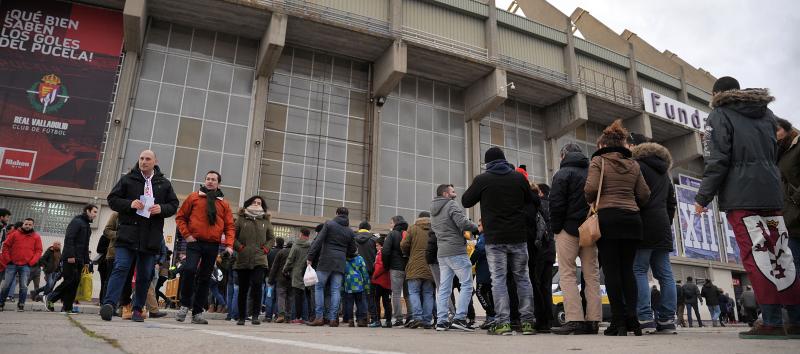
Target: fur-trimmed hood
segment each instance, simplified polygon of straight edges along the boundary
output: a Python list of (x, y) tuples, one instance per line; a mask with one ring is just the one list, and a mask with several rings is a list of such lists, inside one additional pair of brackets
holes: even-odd
[(713, 96), (710, 107), (715, 109), (724, 106), (740, 113), (750, 118), (758, 119), (762, 117), (766, 114), (768, 104), (776, 99), (769, 94), (769, 90), (764, 88), (747, 88), (749, 89), (724, 91)]
[(653, 168), (660, 169), (648, 162), (652, 158), (656, 158), (664, 162), (666, 169), (661, 173), (665, 172), (672, 167), (672, 158), (670, 152), (663, 146), (659, 144), (650, 142), (651, 143), (644, 143), (636, 146), (631, 149), (632, 155), (634, 159), (648, 163)]

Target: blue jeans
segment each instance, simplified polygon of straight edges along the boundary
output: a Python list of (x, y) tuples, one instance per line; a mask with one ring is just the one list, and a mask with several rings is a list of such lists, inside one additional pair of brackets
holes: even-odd
[(47, 295), (51, 293), (54, 288), (57, 278), (56, 279), (57, 273), (58, 272), (53, 272), (45, 275), (46, 284), (44, 290), (44, 294)]
[[(226, 303), (229, 304), (228, 309), (228, 314), (225, 319), (233, 318), (238, 320), (238, 290), (239, 290), (237, 274), (235, 270), (230, 270), (227, 284), (226, 293)], [(260, 314), (260, 309), (256, 309)]]
[(788, 243), (788, 245), (792, 253), (796, 272), (800, 271), (800, 238), (789, 238)]
[(367, 295), (364, 291), (356, 293), (345, 293), (344, 296), (343, 321), (347, 322), (352, 319), (353, 309), (354, 304), (356, 308), (356, 320), (367, 320)]
[[(507, 285), (507, 275), (512, 275), (516, 283), (521, 322), (534, 323), (533, 292), (532, 285), (530, 281), (528, 263), (528, 253), (526, 243), (517, 243), (513, 244), (486, 244), (486, 251), (492, 282), (492, 290), (496, 313), (495, 320), (498, 325), (510, 323), (510, 300)], [(445, 284), (444, 279), (441, 280)]]
[(275, 286), (270, 285), (265, 282), (264, 286), (263, 295), (263, 302), (265, 309), (265, 314), (266, 318), (271, 320), (275, 314), (275, 305), (276, 301), (275, 300), (276, 296), (275, 291)]
[[(677, 299), (676, 288), (669, 258), (669, 251), (665, 250), (644, 249), (640, 249), (636, 251), (633, 269), (637, 284), (638, 296), (637, 307), (638, 321), (653, 321), (654, 319), (664, 324), (670, 323), (674, 323), (677, 304)], [(648, 281), (648, 269), (652, 269), (653, 277), (659, 281), (661, 291), (660, 304), (655, 310), (656, 314), (655, 319), (651, 305), (651, 293)]]
[(707, 305), (708, 308), (711, 316), (712, 321), (718, 321), (720, 316), (721, 310), (719, 305)]
[[(315, 309), (316, 319), (323, 319), (334, 320), (338, 319), (338, 312), (341, 295), (340, 291), (343, 280), (343, 274), (338, 272), (324, 271), (317, 270), (318, 282), (315, 287)], [(327, 317), (323, 317), (323, 314), (325, 306), (325, 286), (330, 280), (330, 291), (329, 295), (330, 299), (330, 304)]]
[(786, 307), (790, 324), (796, 326), (800, 325), (800, 305), (781, 305), (773, 304), (771, 305), (760, 305), (764, 324), (770, 326), (779, 327), (783, 325), (782, 308)]
[(129, 271), (133, 263), (136, 262), (136, 288), (134, 293), (133, 306), (134, 309), (141, 310), (145, 305), (147, 294), (154, 271), (154, 267), (156, 260), (156, 255), (132, 250), (118, 246), (115, 251), (116, 253), (113, 269), (109, 278), (108, 287), (103, 304), (109, 304), (116, 307)]
[(432, 280), (422, 279), (408, 279), (408, 288), (410, 300), (412, 307), (412, 314), (414, 320), (420, 321), (424, 324), (430, 324), (432, 321), (434, 302), (435, 302), (434, 291), (435, 284)]
[(12, 263), (7, 266), (4, 275), (4, 279), (2, 283), (2, 291), (0, 291), (0, 304), (4, 304), (6, 299), (14, 284), (14, 280), (19, 274), (19, 298), (18, 306), (24, 305), (27, 295), (27, 285), (30, 272), (30, 267), (26, 265), (19, 266)]
[(224, 297), (220, 291), (219, 286), (219, 282), (215, 281), (216, 280), (211, 280), (209, 283), (209, 290), (215, 301), (217, 306), (226, 306), (227, 304), (225, 297)]
[[(454, 320), (465, 320), (467, 313), (470, 300), (473, 294), (473, 289), (471, 273), (471, 263), (466, 254), (439, 258), (438, 259), (440, 271), (440, 285), (438, 290), (437, 309), (437, 318), (441, 321), (446, 321), (448, 317), (448, 302), (453, 289), (453, 277), (458, 277), (461, 286), (456, 304), (456, 310)], [(415, 297), (409, 296), (413, 299)]]

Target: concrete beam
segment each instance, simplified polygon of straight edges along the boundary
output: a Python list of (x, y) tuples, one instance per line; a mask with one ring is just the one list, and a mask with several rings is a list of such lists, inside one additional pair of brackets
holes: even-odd
[(506, 71), (501, 69), (496, 69), (471, 85), (465, 92), (465, 104), (466, 102), (465, 117), (465, 121), (477, 120), (479, 121), (504, 102), (508, 98), (507, 79)]
[(267, 117), (267, 98), (269, 86), (269, 78), (265, 76), (258, 76), (256, 80), (253, 115), (251, 117), (248, 142), (246, 146), (245, 157), (246, 164), (245, 171), (245, 183), (243, 187), (244, 195), (249, 196), (257, 194), (260, 177), (262, 151), (264, 144), (265, 124)]
[(499, 41), (497, 25), (497, 17), (496, 0), (487, 0), (488, 10), (488, 17), (485, 21), (485, 32), (486, 44), (489, 58), (496, 58), (499, 52)]
[(574, 84), (577, 84), (579, 79), (579, 72), (577, 60), (577, 56), (575, 50), (575, 38), (572, 30), (573, 28), (572, 20), (568, 17), (565, 16), (564, 19), (567, 30), (566, 32), (567, 36), (567, 44), (563, 50), (565, 70), (569, 81)]
[(647, 113), (641, 113), (640, 115), (627, 119), (623, 122), (625, 127), (631, 132), (642, 134), (651, 139), (653, 138), (652, 128), (651, 124), (650, 117)]
[(377, 97), (386, 96), (396, 87), (407, 72), (407, 67), (408, 57), (406, 43), (400, 40), (396, 40), (381, 56), (375, 63), (374, 67), (373, 86), (373, 96)]
[(279, 13), (273, 13), (268, 27), (261, 39), (261, 43), (258, 55), (257, 66), (257, 75), (267, 77), (271, 76), (278, 63), (283, 49), (285, 45), (286, 31), (288, 20), (288, 15)]
[(558, 138), (575, 129), (588, 121), (588, 110), (585, 93), (579, 92), (572, 96), (545, 108), (544, 111), (546, 126), (546, 134), (547, 138)]
[(681, 165), (703, 156), (703, 150), (700, 132), (693, 132), (688, 134), (671, 139), (663, 142), (662, 145), (670, 151), (673, 161), (673, 165)]
[(399, 38), (402, 29), (403, 23), (403, 0), (390, 0), (389, 7), (389, 13), (388, 15), (392, 31), (392, 37)]
[(679, 91), (678, 92), (678, 99), (680, 102), (687, 103), (688, 101), (687, 81), (686, 74), (686, 69), (685, 67), (681, 65), (680, 68), (680, 83), (681, 87)]
[(147, 16), (147, 0), (126, 0), (123, 10), (124, 47), (124, 50), (129, 53), (137, 53), (137, 57), (141, 55), (144, 38), (146, 30)]

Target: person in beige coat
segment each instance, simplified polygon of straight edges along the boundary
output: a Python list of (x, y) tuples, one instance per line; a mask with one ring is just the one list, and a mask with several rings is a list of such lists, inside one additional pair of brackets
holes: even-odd
[(412, 307), (412, 321), (407, 324), (407, 328), (417, 328), (422, 327), (426, 329), (432, 328), (433, 305), (435, 300), (433, 276), (425, 258), (428, 242), (428, 236), (431, 229), (430, 213), (423, 211), (419, 215), (414, 224), (409, 227), (407, 236), (401, 241), (400, 245), (402, 252), (408, 259), (406, 267), (406, 278), (408, 282), (409, 296)]

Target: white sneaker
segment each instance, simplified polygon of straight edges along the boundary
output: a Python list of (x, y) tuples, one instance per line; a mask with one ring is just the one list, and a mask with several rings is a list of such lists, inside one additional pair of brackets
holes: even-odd
[(183, 306), (177, 311), (175, 319), (180, 322), (184, 322), (188, 313), (189, 309), (188, 307)]

